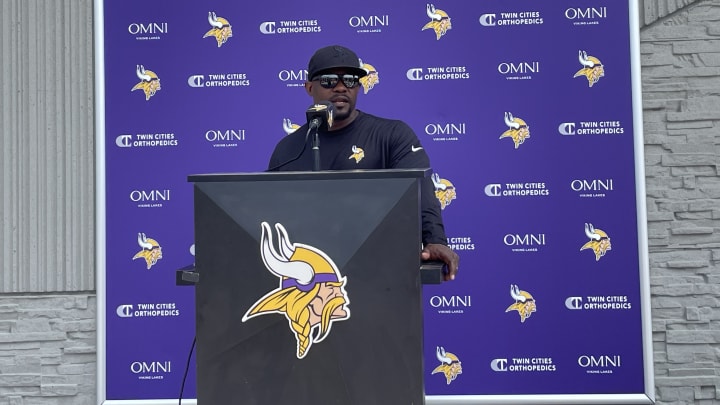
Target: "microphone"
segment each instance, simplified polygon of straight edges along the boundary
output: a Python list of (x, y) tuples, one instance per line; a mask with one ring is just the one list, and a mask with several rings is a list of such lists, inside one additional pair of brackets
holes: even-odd
[(318, 132), (320, 129), (327, 130), (332, 127), (334, 119), (335, 107), (330, 101), (321, 101), (310, 106), (306, 111), (306, 115), (308, 123), (308, 134), (315, 129), (312, 142), (313, 164), (313, 171), (320, 171), (320, 160), (319, 139)]
[(334, 121), (335, 109), (334, 105), (328, 101), (323, 101), (319, 103), (311, 105), (306, 111), (306, 115), (308, 124), (308, 128), (302, 148), (297, 155), (290, 159), (267, 169), (267, 171), (277, 171), (286, 165), (299, 159), (305, 151), (310, 133), (314, 131), (313, 142), (313, 170), (319, 170), (319, 150), (318, 129), (328, 129), (332, 127)]
[(310, 130), (317, 129), (327, 130), (332, 127), (335, 113), (335, 107), (330, 101), (322, 101), (310, 106), (306, 111), (306, 115)]

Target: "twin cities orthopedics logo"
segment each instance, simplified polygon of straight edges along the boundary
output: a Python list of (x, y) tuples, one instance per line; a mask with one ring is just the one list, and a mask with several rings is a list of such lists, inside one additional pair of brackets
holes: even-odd
[(556, 372), (556, 367), (551, 357), (523, 357), (521, 358), (497, 358), (491, 361), (490, 366), (493, 371), (498, 372)]
[(129, 24), (127, 30), (135, 39), (139, 41), (158, 40), (163, 38), (163, 36), (169, 32), (167, 22), (148, 22), (144, 23), (140, 22), (134, 22)]
[(571, 296), (565, 299), (565, 307), (570, 310), (610, 311), (623, 310), (632, 310), (632, 304), (628, 296), (624, 295), (594, 295), (592, 296)]
[(147, 148), (170, 147), (177, 147), (179, 143), (178, 139), (174, 133), (142, 133), (138, 134), (122, 134), (117, 136), (115, 140), (116, 147), (124, 148)]
[(503, 244), (509, 247), (513, 253), (539, 252), (546, 244), (546, 233), (533, 233), (535, 234), (527, 233), (523, 234), (517, 233), (508, 233), (503, 236)]
[(432, 29), (436, 35), (436, 40), (438, 40), (446, 34), (452, 27), (451, 19), (447, 12), (440, 9), (436, 9), (433, 4), (426, 4), (426, 14), (431, 20), (423, 26), (422, 30)]
[(475, 244), (470, 236), (456, 236), (452, 237), (448, 237), (447, 240), (448, 246), (453, 250), (475, 250)]
[(446, 383), (448, 385), (458, 377), (462, 372), (462, 363), (456, 354), (446, 351), (444, 347), (437, 346), (436, 349), (436, 358), (440, 363), (431, 373), (432, 375), (442, 373), (446, 379)]
[(497, 64), (497, 72), (505, 78), (505, 80), (529, 80), (536, 76), (540, 71), (540, 61), (531, 61), (509, 62), (504, 61)]
[(429, 298), (429, 305), (436, 310), (438, 314), (445, 315), (463, 314), (465, 310), (472, 307), (472, 295), (454, 295), (450, 296), (442, 295), (436, 295)]
[(142, 90), (145, 96), (145, 100), (147, 101), (157, 93), (161, 88), (160, 79), (156, 73), (150, 70), (145, 69), (144, 65), (136, 65), (136, 76), (141, 80), (132, 87), (131, 91)]
[(590, 249), (594, 252), (596, 261), (599, 261), (606, 253), (612, 249), (610, 238), (606, 232), (598, 228), (596, 228), (590, 223), (585, 223), (585, 234), (590, 240), (583, 245), (580, 249), (580, 251)]
[(347, 279), (341, 275), (337, 267), (327, 254), (315, 247), (298, 243), (291, 243), (286, 230), (281, 223), (274, 224), (278, 239), (278, 248), (274, 245), (270, 225), (266, 222), (261, 222), (262, 233), (260, 244), (261, 255), (267, 271), (279, 278), (279, 286), (259, 299), (250, 307), (242, 318), (242, 322), (247, 322), (253, 317), (270, 314), (280, 314), (285, 316), (297, 342), (296, 356), (299, 360), (305, 357), (314, 343), (318, 343), (329, 336), (333, 322), (350, 319), (349, 300), (345, 287)]
[(584, 77), (587, 79), (589, 87), (593, 87), (605, 74), (604, 66), (600, 60), (597, 57), (588, 55), (586, 51), (580, 49), (578, 59), (583, 67), (574, 74), (573, 78)]
[(180, 316), (180, 311), (177, 304), (173, 302), (167, 303), (145, 303), (125, 304), (119, 305), (116, 309), (117, 316), (123, 318), (155, 318), (176, 317)]
[(154, 239), (146, 237), (146, 234), (142, 232), (138, 234), (137, 242), (141, 249), (133, 256), (132, 260), (139, 259), (144, 259), (148, 270), (152, 268), (162, 257), (162, 248), (158, 242)]
[(512, 139), (515, 149), (518, 149), (520, 145), (524, 143), (530, 136), (530, 127), (523, 119), (516, 117), (510, 112), (505, 112), (504, 119), (505, 125), (509, 128), (500, 135), (499, 139), (508, 138)]
[(450, 122), (448, 123), (429, 123), (425, 125), (424, 130), (425, 134), (431, 136), (434, 141), (457, 141), (467, 134), (467, 126), (465, 122)]
[(486, 185), (484, 190), (486, 195), (490, 197), (544, 197), (550, 195), (550, 188), (543, 182), (519, 182), (515, 183), (493, 183)]
[(217, 47), (220, 47), (227, 42), (230, 37), (232, 37), (232, 27), (227, 19), (221, 17), (217, 17), (216, 13), (211, 10), (208, 14), (208, 21), (211, 27), (203, 36), (203, 38), (211, 37), (215, 38), (217, 43)]
[(129, 365), (130, 372), (136, 376), (138, 380), (163, 380), (168, 374), (172, 373), (172, 362), (168, 360), (166, 361), (134, 361)]
[(516, 301), (506, 308), (505, 312), (515, 311), (519, 314), (521, 323), (524, 323), (526, 319), (530, 317), (537, 309), (536, 302), (534, 298), (529, 292), (522, 290), (521, 291), (517, 285), (510, 285), (510, 296)]
[(164, 203), (171, 201), (171, 189), (134, 189), (130, 191), (129, 196), (130, 201), (135, 204), (139, 208), (162, 208)]
[(260, 33), (268, 35), (299, 34), (318, 33), (322, 31), (322, 25), (315, 19), (295, 19), (293, 20), (267, 21), (261, 23), (259, 27)]
[(614, 191), (614, 178), (607, 178), (605, 179), (573, 179), (570, 183), (570, 187), (572, 191), (576, 192), (578, 197), (585, 198), (603, 198), (608, 196), (608, 194)]
[(358, 33), (364, 34), (365, 33), (378, 33), (382, 32), (382, 29), (390, 25), (389, 15), (385, 14), (385, 15), (354, 16), (352, 16), (348, 19), (348, 25)]
[(540, 11), (525, 10), (523, 11), (511, 11), (513, 12), (504, 11), (485, 13), (480, 16), (478, 20), (481, 26), (488, 27), (508, 27), (530, 25), (542, 25), (544, 22)]
[(445, 80), (465, 80), (470, 79), (470, 74), (469, 69), (465, 66), (436, 66), (434, 67), (417, 67), (409, 68), (406, 72), (406, 79), (413, 81), (422, 81)]
[(564, 122), (558, 126), (558, 132), (562, 135), (568, 136), (581, 135), (608, 135), (625, 134), (625, 129), (620, 120), (606, 120), (604, 121), (592, 121)]
[(457, 194), (456, 189), (452, 182), (446, 179), (440, 177), (437, 173), (433, 173), (431, 177), (435, 190), (435, 195), (439, 202), (442, 210), (443, 210), (452, 203), (451, 202), (457, 198)]
[(589, 25), (597, 25), (607, 18), (607, 7), (577, 7), (567, 8), (564, 12), (564, 17), (574, 25), (578, 26)]
[(251, 83), (247, 73), (210, 73), (208, 74), (195, 74), (188, 77), (187, 83), (189, 87), (196, 88), (217, 88), (240, 87), (250, 86)]

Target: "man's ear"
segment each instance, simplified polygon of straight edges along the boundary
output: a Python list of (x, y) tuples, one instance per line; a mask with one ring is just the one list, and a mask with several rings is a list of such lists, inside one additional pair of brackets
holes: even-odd
[(306, 91), (308, 95), (312, 96), (312, 89), (313, 83), (310, 81), (306, 81), (304, 85)]

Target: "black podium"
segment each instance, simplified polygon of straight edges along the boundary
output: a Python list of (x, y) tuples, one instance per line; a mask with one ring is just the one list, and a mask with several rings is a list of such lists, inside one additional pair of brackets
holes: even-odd
[(420, 233), (419, 182), (430, 173), (426, 170), (376, 170), (372, 171), (292, 172), (193, 175), (188, 178), (194, 184), (196, 269), (200, 278), (196, 285), (197, 395), (199, 405), (241, 404), (246, 405), (424, 405), (420, 263), (421, 238)]

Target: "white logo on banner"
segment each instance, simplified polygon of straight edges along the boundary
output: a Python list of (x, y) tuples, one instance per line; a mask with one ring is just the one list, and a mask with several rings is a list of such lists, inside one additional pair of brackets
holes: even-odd
[(508, 12), (490, 13), (482, 14), (479, 18), (479, 23), (483, 26), (489, 27), (502, 26), (542, 25), (544, 21), (539, 11), (523, 11), (521, 12)]
[(259, 29), (262, 34), (267, 34), (271, 35), (278, 34), (315, 33), (321, 32), (322, 29), (317, 20), (284, 20), (279, 22), (273, 21), (267, 21), (260, 24)]

